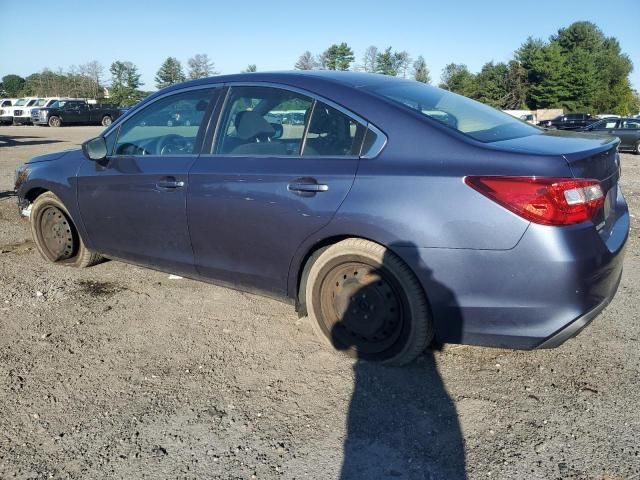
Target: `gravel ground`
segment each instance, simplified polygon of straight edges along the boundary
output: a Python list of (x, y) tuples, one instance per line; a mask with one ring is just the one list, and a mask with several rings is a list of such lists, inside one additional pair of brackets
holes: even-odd
[(640, 156), (623, 155), (623, 187), (633, 215), (622, 283), (616, 299), (589, 328), (557, 350), (529, 352), (454, 346), (427, 353), (407, 369), (389, 369), (350, 360), (327, 350), (315, 337), (306, 319), (299, 320), (291, 307), (272, 300), (185, 279), (173, 280), (165, 274), (113, 261), (80, 271), (44, 263), (33, 247), (27, 223), (18, 217), (11, 191), (14, 168), (33, 155), (73, 147), (101, 130), (95, 127), (0, 127), (0, 479), (198, 478), (425, 479), (493, 478), (504, 479), (640, 479), (640, 362), (638, 308), (640, 289)]

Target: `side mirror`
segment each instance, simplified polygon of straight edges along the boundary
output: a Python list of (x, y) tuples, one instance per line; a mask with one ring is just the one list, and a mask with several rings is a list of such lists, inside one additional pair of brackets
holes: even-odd
[(107, 155), (107, 147), (105, 139), (100, 136), (95, 138), (94, 138), (87, 141), (82, 144), (82, 151), (85, 157), (90, 160), (95, 161), (99, 161), (105, 159)]

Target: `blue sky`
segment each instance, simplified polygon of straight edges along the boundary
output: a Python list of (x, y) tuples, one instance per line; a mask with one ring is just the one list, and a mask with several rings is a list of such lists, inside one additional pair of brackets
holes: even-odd
[(373, 45), (409, 51), (414, 58), (421, 54), (425, 57), (433, 79), (436, 83), (445, 64), (453, 62), (466, 64), (475, 72), (487, 61), (507, 61), (528, 35), (546, 39), (560, 28), (578, 20), (592, 20), (609, 36), (616, 36), (636, 66), (631, 78), (635, 88), (640, 88), (640, 0), (618, 0), (614, 2), (599, 0), (540, 0), (528, 2), (514, 0), (392, 1), (322, 0), (318, 2), (304, 1), (226, 1), (186, 0), (178, 1), (116, 0), (104, 1), (72, 0), (0, 0), (0, 16), (3, 26), (0, 38), (0, 76), (12, 73), (27, 75), (47, 67), (54, 69), (85, 63), (95, 59), (104, 64), (106, 74), (113, 60), (130, 60), (138, 66), (147, 90), (155, 90), (153, 78), (162, 61), (168, 56), (175, 56), (185, 65), (188, 58), (197, 53), (207, 53), (221, 73), (235, 73), (254, 63), (261, 71), (291, 69), (301, 53), (306, 50), (319, 53), (335, 42), (346, 41), (354, 49), (358, 62), (367, 46)]

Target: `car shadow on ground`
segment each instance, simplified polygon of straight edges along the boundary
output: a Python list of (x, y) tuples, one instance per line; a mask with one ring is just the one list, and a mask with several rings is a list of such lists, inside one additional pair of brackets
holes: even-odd
[[(419, 479), (438, 479), (457, 480), (466, 479), (464, 442), (454, 403), (447, 392), (437, 367), (433, 344), (416, 362), (400, 368), (388, 367), (358, 359), (354, 365), (354, 387), (346, 423), (346, 432), (340, 480), (390, 478)], [(445, 294), (450, 307), (455, 304), (455, 294), (439, 283), (440, 294)], [(429, 278), (431, 285), (435, 282), (429, 270), (418, 262), (422, 278)], [(462, 318), (454, 316), (450, 320), (461, 330)], [(335, 341), (337, 323), (332, 330), (335, 347), (343, 350), (350, 347), (338, 346)], [(418, 255), (416, 250), (408, 255)]]
[[(27, 135), (20, 136), (14, 135), (10, 136), (0, 135), (0, 147), (25, 146), (41, 145), (55, 143), (59, 143), (63, 140), (51, 139), (47, 139), (42, 137)], [(20, 141), (16, 140), (20, 138)], [(30, 139), (32, 140), (25, 140)]]

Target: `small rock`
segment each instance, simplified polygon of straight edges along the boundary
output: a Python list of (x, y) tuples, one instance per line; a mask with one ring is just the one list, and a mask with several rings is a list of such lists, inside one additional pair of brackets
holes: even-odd
[(36, 291), (36, 297), (41, 297), (45, 294), (44, 293), (40, 291)]
[(167, 277), (171, 280), (176, 280), (183, 279), (183, 277), (181, 276), (176, 275), (172, 274)]
[(51, 336), (51, 335), (50, 331), (49, 333), (45, 333), (41, 335), (41, 339), (45, 339)]

